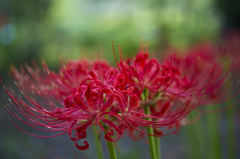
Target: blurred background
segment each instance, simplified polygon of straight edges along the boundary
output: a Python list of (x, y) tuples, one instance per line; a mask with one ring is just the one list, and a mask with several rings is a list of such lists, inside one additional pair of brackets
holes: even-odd
[[(19, 1), (15, 0), (0, 0), (0, 72), (5, 84), (13, 84), (13, 81), (9, 78), (7, 74), (12, 64), (19, 66), (19, 64), (29, 63), (33, 58), (38, 63), (44, 58), (48, 66), (53, 70), (58, 68), (59, 64), (59, 56), (63, 56), (69, 59), (81, 58), (86, 56), (93, 57), (98, 51), (103, 55), (111, 62), (114, 63), (111, 41), (114, 40), (114, 44), (116, 48), (120, 48), (125, 57), (132, 56), (136, 54), (142, 41), (149, 46), (151, 53), (158, 54), (164, 53), (164, 50), (176, 48), (181, 50), (204, 41), (210, 41), (214, 42), (218, 39), (224, 36), (225, 32), (232, 30), (238, 30), (240, 26), (240, 1), (234, 0), (150, 0), (146, 1), (140, 0), (68, 0), (23, 0)], [(90, 130), (88, 138), (91, 146), (87, 151), (78, 151), (68, 135), (47, 139), (36, 138), (28, 135), (18, 130), (7, 118), (8, 112), (2, 107), (0, 110), (0, 159), (33, 159), (78, 158), (96, 158), (96, 152)], [(208, 143), (207, 139), (203, 144), (200, 136), (195, 133), (203, 134), (208, 133), (204, 130), (196, 123), (187, 128), (182, 128), (179, 134), (167, 136), (162, 139), (162, 151), (163, 159), (167, 158), (171, 159), (188, 158), (205, 158), (204, 154), (208, 153), (205, 147)], [(123, 156), (118, 154), (119, 158), (149, 158), (146, 138), (136, 142), (126, 137), (118, 142), (118, 146)], [(228, 158), (226, 132), (226, 116), (220, 114), (216, 117), (212, 117), (219, 123), (216, 129), (218, 136), (217, 140), (222, 144), (216, 149), (222, 158)], [(234, 149), (235, 158), (240, 157), (239, 148), (239, 114), (237, 111), (232, 116), (234, 124), (234, 141), (236, 141)], [(6, 104), (8, 100), (8, 96), (1, 86), (0, 93), (0, 105)], [(42, 134), (38, 131), (30, 128), (20, 122), (16, 121), (20, 127), (34, 134)], [(103, 143), (105, 154), (108, 155), (106, 143)], [(203, 145), (194, 149), (194, 145)]]

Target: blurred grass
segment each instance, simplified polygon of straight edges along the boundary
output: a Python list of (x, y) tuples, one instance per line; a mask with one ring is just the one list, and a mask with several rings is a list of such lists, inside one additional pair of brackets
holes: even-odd
[[(188, 158), (205, 159), (218, 159), (223, 158), (236, 159), (236, 152), (235, 141), (238, 139), (234, 137), (236, 132), (235, 130), (236, 125), (234, 119), (236, 115), (234, 109), (232, 108), (222, 113), (212, 113), (204, 114), (202, 118), (196, 122), (188, 126), (187, 125), (188, 133), (185, 134), (187, 138), (187, 143), (189, 147), (191, 153), (188, 154)], [(204, 106), (206, 111), (213, 110), (217, 110), (221, 108), (221, 107), (214, 105), (208, 105)], [(197, 112), (193, 111), (187, 116), (191, 119), (197, 116)], [(226, 106), (230, 106), (234, 104), (233, 100), (226, 103)]]
[[(141, 38), (145, 43), (150, 45), (151, 52), (159, 53), (163, 50), (170, 47), (178, 47), (182, 48), (200, 41), (208, 39), (214, 40), (217, 36), (221, 25), (221, 20), (213, 1), (205, 0), (200, 1), (184, 0), (164, 0), (160, 1), (154, 0), (147, 1), (142, 1), (133, 0), (129, 1), (89, 0), (91, 1), (75, 0), (68, 1), (62, 0), (54, 1), (40, 0), (42, 1), (33, 0), (30, 2), (25, 0), (20, 3), (14, 0), (2, 0), (0, 3), (0, 29), (7, 24), (12, 24), (16, 29), (16, 34), (12, 41), (8, 44), (4, 44), (0, 42), (0, 71), (5, 72), (11, 63), (18, 65), (20, 63), (28, 62), (32, 59), (38, 59), (45, 58), (47, 64), (51, 67), (56, 68), (58, 63), (58, 56), (62, 55), (70, 59), (81, 58), (83, 55), (83, 46), (88, 53), (95, 53), (99, 50), (103, 50), (108, 60), (113, 62), (113, 55), (111, 45), (113, 39), (116, 47), (120, 45), (124, 56), (130, 56), (137, 53)], [(13, 33), (10, 29), (9, 36)]]

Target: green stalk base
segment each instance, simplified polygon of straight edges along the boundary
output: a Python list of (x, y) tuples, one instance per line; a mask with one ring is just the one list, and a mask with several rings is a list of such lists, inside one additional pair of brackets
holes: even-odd
[[(158, 159), (157, 157), (156, 148), (155, 141), (155, 137), (153, 136), (149, 136), (151, 135), (148, 136), (150, 149), (151, 159)], [(152, 127), (148, 127), (147, 129), (147, 133), (153, 135), (154, 135), (153, 129)], [(145, 114), (150, 114), (150, 110), (149, 106), (145, 106), (144, 108)], [(149, 118), (146, 120), (151, 121), (153, 121)]]
[(110, 157), (112, 159), (117, 159), (116, 153), (115, 150), (114, 143), (110, 142), (107, 141), (108, 149), (109, 149)]
[(161, 148), (160, 141), (160, 137), (155, 137), (156, 153), (158, 159), (161, 159), (161, 154), (160, 156), (161, 152)]
[(98, 159), (104, 159), (103, 154), (101, 143), (98, 137), (98, 131), (97, 126), (93, 126), (93, 131), (96, 144), (97, 151)]

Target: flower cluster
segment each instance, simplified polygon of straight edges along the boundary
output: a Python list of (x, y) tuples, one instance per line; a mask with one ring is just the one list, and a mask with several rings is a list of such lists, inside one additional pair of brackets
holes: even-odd
[[(62, 62), (62, 66), (58, 72), (51, 72), (43, 60), (43, 70), (27, 66), (22, 68), (20, 72), (17, 69), (13, 68), (11, 73), (22, 96), (18, 96), (13, 90), (10, 91), (3, 85), (10, 98), (10, 106), (6, 107), (7, 111), (13, 116), (31, 127), (45, 131), (56, 131), (61, 133), (55, 136), (67, 133), (75, 143), (77, 148), (81, 150), (86, 150), (89, 146), (88, 142), (84, 140), (84, 145), (80, 145), (76, 142), (87, 137), (86, 131), (89, 126), (93, 125), (97, 125), (101, 131), (105, 131), (105, 139), (110, 142), (115, 142), (122, 137), (125, 131), (129, 130), (131, 138), (135, 139), (134, 131), (144, 134), (161, 137), (173, 133), (177, 132), (184, 123), (184, 119), (189, 112), (201, 104), (208, 103), (214, 99), (222, 97), (220, 84), (221, 85), (229, 71), (224, 73), (223, 65), (219, 64), (210, 54), (196, 52), (179, 57), (174, 54), (166, 57), (163, 63), (154, 58), (150, 58), (148, 53), (141, 51), (134, 58), (117, 62), (116, 68), (102, 60), (89, 61), (85, 60), (81, 60), (66, 62)], [(154, 134), (150, 134), (145, 131), (146, 127), (154, 129)], [(15, 108), (25, 119), (23, 119), (11, 108)]]

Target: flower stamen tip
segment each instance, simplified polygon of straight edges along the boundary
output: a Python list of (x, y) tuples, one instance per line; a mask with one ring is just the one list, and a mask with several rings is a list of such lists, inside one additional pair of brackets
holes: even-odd
[(11, 119), (8, 115), (7, 117), (11, 122)]

